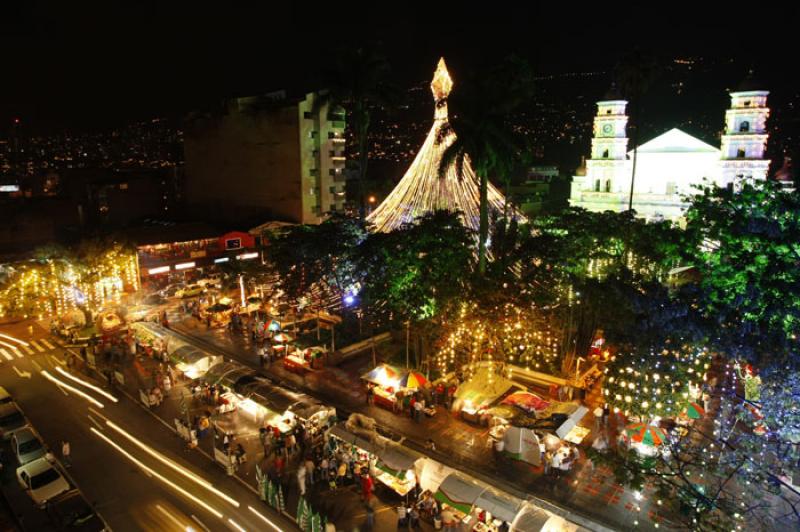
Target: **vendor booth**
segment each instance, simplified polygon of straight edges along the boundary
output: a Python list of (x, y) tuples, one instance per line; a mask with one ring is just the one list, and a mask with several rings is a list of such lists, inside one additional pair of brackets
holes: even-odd
[(398, 396), (400, 381), (406, 371), (387, 364), (381, 364), (362, 376), (362, 380), (366, 381), (373, 391), (374, 404), (392, 410), (400, 409), (398, 401), (402, 398), (402, 394)]
[(580, 444), (589, 433), (590, 429), (577, 425), (588, 412), (588, 408), (581, 405), (571, 404), (574, 408), (570, 409), (567, 420), (556, 430), (556, 435), (560, 438), (568, 442), (576, 444)]
[(496, 491), (484, 484), (459, 473), (452, 473), (444, 479), (433, 497), (442, 504), (443, 511), (448, 508), (463, 525), (463, 529), (481, 532), (497, 532), (510, 524), (516, 517), (523, 504), (522, 500), (507, 494)]
[(284, 367), (290, 371), (299, 372), (303, 372), (310, 369), (322, 369), (324, 358), (327, 353), (327, 348), (319, 346), (314, 346), (303, 349), (295, 349), (293, 352), (287, 353), (283, 360)]
[(295, 414), (290, 411), (290, 407), (297, 402), (299, 395), (286, 389), (276, 386), (266, 379), (257, 377), (253, 380), (242, 381), (234, 388), (239, 400), (239, 409), (249, 415), (260, 424), (268, 424), (278, 428), (283, 434), (292, 430), (297, 422)]
[(169, 356), (176, 368), (184, 374), (188, 379), (196, 379), (205, 375), (210, 368), (222, 361), (222, 357), (204, 352), (190, 345), (183, 345), (172, 350), (168, 350)]
[(301, 399), (297, 402), (289, 407), (289, 411), (295, 415), (300, 423), (302, 423), (314, 446), (321, 442), (324, 435), (324, 430), (331, 421), (335, 420), (336, 412), (335, 408), (324, 405), (315, 399), (305, 394), (300, 394)]
[(541, 465), (543, 448), (543, 444), (532, 429), (508, 426), (502, 438), (502, 452), (511, 458), (537, 466)]
[[(171, 335), (168, 330), (156, 323), (152, 322), (135, 322), (130, 325), (130, 331), (137, 347), (149, 356), (153, 356), (168, 351), (170, 347), (177, 347), (179, 345), (185, 345), (185, 343), (178, 340)], [(173, 342), (178, 345), (173, 346)]]
[(458, 411), (465, 421), (476, 423), (484, 422), (488, 424), (488, 418), (484, 417), (486, 410), (511, 391), (519, 387), (516, 384), (496, 373), (490, 372), (488, 368), (479, 368), (469, 380), (459, 386), (455, 394), (454, 410)]
[(529, 502), (525, 502), (511, 523), (510, 532), (576, 532), (581, 529), (576, 525), (567, 521), (563, 518), (545, 510)]
[(375, 478), (401, 496), (406, 496), (417, 484), (417, 469), (422, 467), (423, 456), (409, 449), (387, 440), (380, 443), (372, 442), (349, 431), (343, 423), (331, 428), (327, 433), (329, 437), (333, 437), (353, 453), (355, 460), (363, 467), (367, 467)]

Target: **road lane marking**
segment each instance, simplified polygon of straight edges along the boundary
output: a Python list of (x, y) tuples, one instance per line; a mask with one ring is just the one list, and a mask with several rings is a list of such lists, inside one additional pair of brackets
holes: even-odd
[(106, 420), (106, 424), (141, 449), (167, 466), (199, 485), (205, 488), (234, 506), (238, 508), (240, 503), (214, 487), (212, 483), (173, 461), (142, 442), (110, 420)]
[(27, 378), (30, 379), (31, 377), (31, 373), (27, 371), (20, 371), (14, 364), (12, 367), (19, 377), (23, 378)]
[(34, 354), (33, 348), (32, 350), (28, 345), (24, 345), (22, 346), (28, 354)]
[(34, 340), (32, 342), (31, 340), (31, 345), (39, 352), (43, 352), (46, 350)]
[(10, 361), (13, 360), (13, 356), (10, 355), (5, 349), (1, 348), (0, 347), (0, 352), (6, 359)]
[(157, 478), (172, 488), (208, 511), (221, 520), (224, 515), (215, 508), (154, 470), (150, 468), (132, 455), (112, 440), (93, 427), (89, 430), (102, 439), (135, 464), (147, 473)]
[(205, 532), (211, 532), (209, 528), (197, 517), (193, 514), (191, 516), (192, 520), (196, 522)]
[(109, 421), (107, 417), (101, 413), (95, 410), (94, 408), (90, 407), (89, 406), (88, 410), (105, 421)]
[(30, 361), (34, 367), (37, 371), (41, 371), (42, 369), (40, 365), (33, 359), (30, 359)]
[(102, 425), (97, 421), (89, 414), (87, 416), (92, 423), (100, 430), (103, 430)]
[(66, 362), (57, 358), (55, 355), (49, 354), (48, 353), (48, 357), (50, 357), (53, 361), (55, 363), (62, 366), (66, 365)]
[(24, 355), (20, 352), (18, 348), (14, 347), (12, 350), (17, 357), (18, 358), (24, 358)]
[(55, 349), (55, 346), (53, 345), (45, 339), (43, 338), (39, 340), (48, 348), (51, 349)]

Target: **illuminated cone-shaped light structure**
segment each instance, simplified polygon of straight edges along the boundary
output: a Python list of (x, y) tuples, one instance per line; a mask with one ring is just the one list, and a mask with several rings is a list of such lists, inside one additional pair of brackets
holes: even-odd
[[(447, 99), (453, 84), (443, 58), (439, 61), (431, 86), (435, 102), (435, 113), (434, 124), (415, 159), (401, 180), (390, 194), (367, 218), (377, 232), (390, 232), (424, 214), (437, 210), (458, 211), (462, 213), (464, 224), (475, 231), (479, 229), (480, 198), (479, 191), (479, 181), (468, 159), (460, 169), (454, 162), (440, 174), (439, 168), (443, 152), (455, 141), (455, 134), (452, 130), (446, 135), (442, 135), (442, 129), (448, 127)], [(489, 182), (488, 195), (490, 215), (502, 213), (505, 200), (503, 195)], [(518, 220), (525, 221), (518, 212), (513, 211)]]

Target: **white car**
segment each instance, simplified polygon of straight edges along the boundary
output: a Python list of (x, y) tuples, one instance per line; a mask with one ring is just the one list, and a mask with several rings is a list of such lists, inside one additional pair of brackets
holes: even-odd
[(215, 273), (207, 276), (196, 281), (196, 285), (197, 284), (206, 288), (213, 287), (221, 287), (222, 283), (222, 277), (220, 273)]
[(18, 468), (16, 471), (17, 478), (21, 486), (31, 497), (36, 504), (43, 507), (49, 500), (70, 489), (70, 485), (62, 475), (45, 457), (41, 457)]
[(13, 433), (11, 444), (12, 449), (15, 454), (20, 465), (24, 465), (30, 462), (46, 455), (47, 451), (45, 447), (41, 441), (31, 428), (26, 427)]

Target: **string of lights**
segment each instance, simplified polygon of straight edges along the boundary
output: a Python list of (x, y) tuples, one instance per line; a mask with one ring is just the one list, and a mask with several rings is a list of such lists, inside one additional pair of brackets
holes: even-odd
[[(456, 135), (451, 128), (448, 134), (442, 138), (442, 130), (448, 126), (447, 98), (452, 88), (453, 83), (442, 57), (439, 61), (431, 86), (436, 104), (433, 125), (416, 157), (396, 187), (367, 218), (377, 232), (391, 232), (425, 214), (437, 210), (447, 210), (461, 213), (465, 226), (477, 231), (479, 226), (480, 204), (479, 181), (468, 158), (459, 170), (455, 161), (440, 175), (440, 165), (443, 153), (455, 141)], [(502, 213), (505, 200), (503, 194), (489, 182), (487, 195), (490, 213)], [(523, 216), (515, 211), (515, 216), (524, 221)]]

